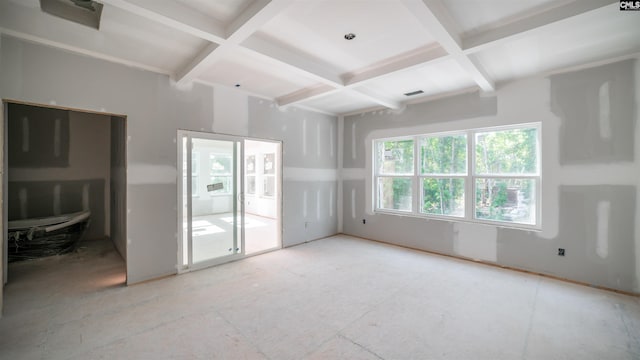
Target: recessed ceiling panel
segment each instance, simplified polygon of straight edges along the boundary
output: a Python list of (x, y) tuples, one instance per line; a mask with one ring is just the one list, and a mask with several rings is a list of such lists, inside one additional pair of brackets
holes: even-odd
[[(398, 1), (326, 0), (316, 1), (297, 1), (265, 25), (259, 33), (261, 37), (275, 41), (322, 63), (328, 64), (339, 74), (353, 71), (434, 42), (432, 38), (409, 10)], [(345, 34), (356, 34), (352, 40), (345, 40)]]
[(553, 24), (543, 29), (512, 41), (490, 47), (478, 53), (475, 57), (494, 80), (499, 81), (509, 80), (559, 68), (582, 64), (640, 51), (640, 23), (636, 12), (619, 12), (617, 3), (567, 20), (560, 24)]
[[(432, 96), (441, 93), (445, 93), (471, 87), (476, 85), (465, 70), (454, 60), (444, 60), (432, 64), (428, 64), (412, 71), (405, 71), (382, 77), (371, 81), (367, 81), (363, 86), (387, 98), (401, 102), (413, 100), (422, 97)], [(407, 96), (403, 94), (421, 90), (422, 93), (412, 96)]]
[(301, 102), (300, 104), (311, 108), (320, 109), (324, 111), (336, 114), (342, 114), (362, 109), (364, 109), (381, 106), (378, 104), (370, 101), (353, 93), (353, 92), (346, 90), (342, 90), (328, 95)]
[(466, 35), (471, 35), (522, 19), (542, 10), (546, 10), (555, 6), (564, 4), (568, 1), (558, 0), (447, 0), (442, 2), (462, 32)]
[(100, 30), (93, 29), (68, 20), (47, 14), (41, 11), (37, 1), (7, 1), (0, 3), (0, 23), (2, 27), (32, 39), (46, 39), (46, 43), (62, 44), (68, 49), (78, 49), (84, 54), (105, 58), (118, 59), (126, 63), (138, 64), (144, 68), (170, 74), (177, 70), (193, 57), (206, 45), (205, 41), (112, 6), (104, 5), (101, 21)]
[(173, 0), (198, 12), (216, 20), (220, 21), (225, 24), (232, 22), (242, 11), (248, 7), (252, 0)]
[(271, 98), (275, 98), (289, 94), (303, 88), (310, 87), (316, 85), (315, 81), (288, 71), (275, 63), (268, 62), (258, 59), (243, 51), (238, 51), (227, 54), (206, 71), (198, 77), (204, 81), (231, 86), (240, 85), (240, 89), (267, 97)]
[(140, 62), (149, 63), (155, 66), (176, 71), (190, 61), (207, 43), (203, 40), (143, 18), (118, 8), (105, 5), (103, 10), (100, 34), (96, 36), (107, 47), (117, 48)]

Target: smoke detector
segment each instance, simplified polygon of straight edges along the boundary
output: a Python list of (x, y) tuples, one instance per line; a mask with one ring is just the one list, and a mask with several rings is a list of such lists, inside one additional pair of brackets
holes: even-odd
[(51, 15), (58, 17), (86, 26), (96, 29), (99, 29), (101, 16), (103, 6), (104, 5), (94, 0), (40, 0), (40, 7), (42, 11)]

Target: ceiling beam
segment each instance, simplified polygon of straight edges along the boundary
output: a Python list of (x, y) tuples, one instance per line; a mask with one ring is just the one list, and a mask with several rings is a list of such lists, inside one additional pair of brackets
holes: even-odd
[(228, 47), (238, 46), (242, 42), (249, 38), (252, 34), (259, 30), (264, 24), (279, 14), (285, 8), (291, 4), (294, 0), (262, 0), (255, 2), (246, 9), (225, 29), (226, 37), (218, 47), (207, 53), (200, 53), (183, 69), (177, 72), (176, 79), (178, 83), (184, 83), (192, 80), (203, 72), (220, 57), (220, 53), (228, 51)]
[(142, 17), (202, 39), (212, 42), (219, 43), (225, 41), (225, 29), (223, 24), (176, 2), (172, 1), (142, 0), (100, 0), (102, 3), (116, 7)]
[(405, 71), (421, 67), (428, 63), (434, 63), (435, 60), (447, 58), (448, 53), (440, 46), (436, 44), (432, 44), (427, 46), (419, 48), (403, 54), (386, 59), (380, 62), (359, 70), (350, 73), (343, 76), (345, 84), (350, 87), (356, 86), (368, 81), (395, 74), (399, 72)]
[(310, 88), (305, 88), (286, 95), (280, 97), (276, 99), (278, 106), (283, 107), (294, 104), (298, 103), (301, 101), (305, 101), (328, 95), (339, 91), (339, 89), (325, 84), (321, 84)]
[(514, 20), (505, 25), (470, 36), (462, 37), (462, 47), (465, 54), (469, 54), (477, 52), (488, 47), (524, 36), (531, 31), (568, 19), (599, 8), (613, 4), (618, 4), (618, 0), (577, 0), (570, 3), (565, 3), (531, 15), (523, 18), (514, 19)]
[(440, 0), (401, 0), (409, 10), (424, 27), (459, 64), (472, 78), (480, 88), (484, 91), (490, 92), (495, 90), (495, 85), (491, 79), (481, 67), (475, 63), (463, 52), (461, 39), (459, 35), (460, 31), (449, 15), (445, 7)]

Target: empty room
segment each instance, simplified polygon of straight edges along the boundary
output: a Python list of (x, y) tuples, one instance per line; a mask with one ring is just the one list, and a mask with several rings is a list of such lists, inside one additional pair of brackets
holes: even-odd
[(640, 359), (640, 88), (640, 2), (625, 0), (0, 0), (1, 232), (0, 359)]

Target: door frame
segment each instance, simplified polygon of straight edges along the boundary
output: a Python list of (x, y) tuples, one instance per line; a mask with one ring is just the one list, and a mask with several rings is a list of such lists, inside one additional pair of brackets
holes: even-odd
[[(283, 199), (282, 188), (283, 183), (282, 158), (283, 154), (282, 141), (241, 136), (219, 133), (177, 129), (177, 170), (176, 174), (177, 190), (177, 216), (178, 224), (177, 239), (178, 245), (176, 270), (180, 274), (214, 266), (281, 249), (282, 245), (282, 203)], [(240, 226), (235, 244), (240, 244), (241, 252), (215, 258), (197, 263), (193, 263), (192, 213), (192, 198), (191, 181), (186, 181), (187, 189), (183, 187), (182, 174), (184, 170), (189, 176), (191, 172), (190, 151), (185, 154), (183, 150), (183, 137), (187, 137), (187, 151), (192, 138), (226, 141), (232, 141), (234, 145), (234, 154), (238, 148), (236, 161), (234, 161), (234, 173), (237, 191), (233, 196), (235, 204), (239, 203), (238, 210)], [(277, 206), (277, 214), (276, 229), (278, 240), (277, 247), (249, 254), (246, 254), (245, 243), (245, 174), (244, 170), (245, 154), (245, 140), (275, 143), (280, 144), (277, 159), (277, 177), (278, 189), (276, 202)], [(183, 228), (184, 208), (187, 212), (187, 242), (190, 250), (187, 254), (187, 264), (183, 263), (184, 255), (184, 236), (185, 232)], [(183, 158), (187, 154), (186, 163), (187, 168), (183, 169)], [(186, 205), (183, 201), (183, 193), (186, 189)]]

